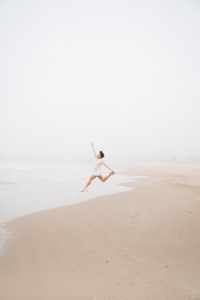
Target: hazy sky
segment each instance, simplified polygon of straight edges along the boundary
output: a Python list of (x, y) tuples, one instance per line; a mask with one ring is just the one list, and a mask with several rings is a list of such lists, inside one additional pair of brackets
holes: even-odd
[(115, 156), (119, 155), (174, 154), (187, 155), (200, 153), (200, 4), (199, 0), (146, 0), (94, 1), (74, 0), (69, 1), (25, 0), (0, 0), (0, 157), (11, 156), (41, 156), (88, 155), (90, 140), (106, 152)]

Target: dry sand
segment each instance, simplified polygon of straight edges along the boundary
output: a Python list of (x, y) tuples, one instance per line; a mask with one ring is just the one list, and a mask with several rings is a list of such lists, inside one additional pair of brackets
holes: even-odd
[(151, 177), (132, 184), (135, 188), (131, 191), (98, 198), (74, 205), (50, 210), (25, 216), (8, 223), (8, 227), (14, 234), (14, 238), (10, 241), (0, 257), (0, 299), (5, 300), (107, 300), (181, 300), (200, 299), (200, 170), (198, 166), (186, 164), (176, 164), (162, 165), (154, 164), (148, 165), (137, 164), (128, 170), (126, 174), (137, 175), (146, 175)]

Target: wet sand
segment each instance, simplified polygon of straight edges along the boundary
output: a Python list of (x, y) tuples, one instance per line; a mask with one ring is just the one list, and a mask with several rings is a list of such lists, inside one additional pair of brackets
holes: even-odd
[(0, 257), (0, 299), (7, 300), (44, 300), (69, 300), (111, 300), (181, 300), (200, 299), (200, 167), (193, 164), (141, 164), (137, 163), (128, 169), (126, 174), (147, 176), (151, 178), (142, 179), (137, 182), (126, 184), (135, 188), (129, 191), (92, 199), (75, 205), (51, 209), (19, 218), (7, 224), (8, 229), (13, 235)]

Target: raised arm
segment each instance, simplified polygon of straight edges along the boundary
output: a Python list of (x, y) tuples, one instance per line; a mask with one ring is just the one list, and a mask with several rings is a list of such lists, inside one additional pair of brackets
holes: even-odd
[(95, 159), (97, 155), (95, 150), (94, 145), (92, 142), (91, 144), (93, 152), (93, 153), (95, 157)]

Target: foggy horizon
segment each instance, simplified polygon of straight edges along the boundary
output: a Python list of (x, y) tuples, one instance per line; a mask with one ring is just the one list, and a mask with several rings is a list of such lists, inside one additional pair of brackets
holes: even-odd
[(15, 1), (9, 0), (0, 3), (0, 35), (1, 39), (0, 56), (0, 78), (1, 82), (0, 97), (0, 160), (31, 158), (36, 159), (90, 159), (92, 155), (89, 142), (93, 142), (98, 150), (103, 150), (108, 158), (154, 157), (200, 157), (200, 91), (199, 87), (200, 69), (200, 5), (196, 0), (188, 1), (121, 1), (61, 1)]

